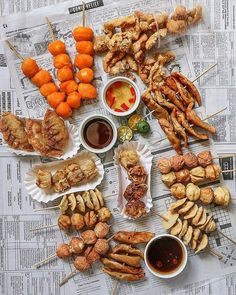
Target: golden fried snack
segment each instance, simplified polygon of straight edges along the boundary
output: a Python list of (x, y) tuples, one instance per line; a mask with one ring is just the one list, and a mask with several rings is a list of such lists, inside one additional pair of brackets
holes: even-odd
[(89, 192), (90, 196), (90, 200), (91, 199), (94, 206), (95, 211), (98, 211), (100, 208), (100, 204), (96, 194), (93, 190), (90, 190)]
[(88, 230), (84, 231), (82, 234), (81, 232), (81, 237), (86, 245), (92, 245), (96, 243), (97, 239), (97, 237), (94, 231), (92, 230)]
[(197, 201), (200, 197), (200, 192), (201, 194), (200, 188), (192, 183), (188, 183), (190, 184), (187, 184), (186, 189), (186, 197), (191, 201)]
[(27, 134), (25, 130), (25, 123), (24, 119), (22, 119), (16, 116), (9, 112), (4, 112), (0, 121), (0, 130), (2, 134), (5, 141), (11, 148), (29, 151), (33, 151), (33, 146), (29, 143)]
[(51, 172), (45, 171), (39, 169), (37, 172), (36, 181), (36, 185), (41, 188), (46, 189), (50, 189), (52, 185), (52, 177)]
[(52, 81), (52, 77), (49, 71), (45, 70), (41, 70), (43, 69), (39, 70), (31, 79), (31, 82), (35, 85), (40, 88), (42, 85)]
[(170, 159), (168, 159), (164, 157), (163, 157), (159, 159), (158, 159), (157, 163), (157, 167), (160, 173), (165, 174), (169, 173), (171, 170), (171, 164), (169, 160)]
[(100, 207), (103, 207), (104, 205), (104, 201), (102, 193), (96, 188), (95, 187), (94, 192), (95, 192), (100, 204)]
[(146, 215), (146, 208), (145, 203), (139, 200), (132, 200), (134, 201), (129, 201), (125, 206), (125, 214), (126, 214), (130, 217), (136, 219), (142, 216)]
[(200, 166), (205, 167), (212, 164), (212, 156), (210, 151), (203, 151), (199, 153), (198, 152), (197, 159), (198, 157), (198, 162)]
[(132, 45), (132, 36), (130, 32), (120, 32), (116, 33), (111, 37), (107, 43), (107, 46), (111, 53), (112, 52), (118, 52), (116, 51), (123, 52), (128, 52)]
[(183, 168), (184, 164), (184, 159), (182, 155), (174, 155), (176, 156), (172, 156), (170, 159), (171, 168), (175, 171), (178, 171)]
[(104, 268), (101, 270), (106, 273), (118, 280), (124, 280), (129, 282), (134, 281), (140, 280), (140, 279), (144, 278), (145, 274), (142, 272), (138, 274), (133, 274), (118, 272), (112, 270), (108, 268)]
[(87, 247), (84, 253), (86, 258), (90, 264), (92, 264), (99, 260), (100, 260), (100, 254), (98, 253), (97, 252), (94, 247), (90, 246), (88, 247)]
[(225, 187), (224, 186), (220, 186), (216, 188), (214, 192), (214, 203), (218, 205), (221, 205), (227, 207), (229, 205), (231, 197), (229, 190)]
[(58, 218), (58, 225), (61, 230), (68, 230), (71, 226), (71, 220), (70, 216), (63, 214)]
[(108, 219), (110, 219), (112, 215), (109, 209), (110, 208), (102, 207), (104, 208), (99, 209), (97, 213), (98, 217), (98, 220), (101, 222), (105, 222), (110, 220)]
[(122, 231), (118, 231), (114, 236), (114, 240), (120, 243), (124, 243), (133, 245), (135, 244), (146, 243), (150, 241), (155, 235), (154, 233), (148, 232), (136, 232)]
[(173, 110), (170, 117), (171, 117), (171, 121), (173, 125), (173, 127), (176, 133), (182, 138), (184, 142), (184, 146), (187, 148), (189, 146), (188, 141), (188, 137), (183, 126), (180, 124), (177, 118), (177, 113), (176, 109), (173, 109)]
[(209, 187), (204, 187), (206, 188), (201, 188), (200, 191), (200, 201), (205, 205), (211, 204), (213, 202), (214, 198), (214, 191)]
[(76, 203), (77, 201), (76, 209), (80, 212), (84, 213), (86, 209), (85, 205), (84, 200), (80, 194), (77, 194), (76, 197)]
[(186, 194), (186, 190), (185, 186), (181, 183), (175, 183), (177, 184), (173, 184), (170, 188), (171, 193), (174, 197), (178, 199), (182, 199), (185, 198)]
[(46, 144), (51, 147), (57, 150), (64, 152), (68, 144), (69, 136), (68, 131), (63, 120), (53, 111), (48, 109), (46, 113), (45, 114), (44, 119), (42, 123), (42, 131)]
[(185, 166), (191, 169), (194, 168), (198, 166), (198, 157), (194, 154), (191, 152), (188, 153), (183, 156)]
[(129, 179), (135, 183), (140, 184), (146, 183), (147, 178), (147, 174), (143, 166), (137, 165), (133, 167), (128, 170), (128, 175)]
[(171, 173), (163, 174), (161, 177), (162, 182), (167, 186), (169, 187), (172, 186), (175, 182), (176, 184), (176, 176), (174, 172), (169, 172)]
[(84, 216), (84, 220), (87, 227), (91, 228), (94, 227), (97, 221), (97, 219), (96, 215), (94, 211), (88, 211)]
[(98, 239), (95, 245), (94, 244), (94, 249), (97, 253), (101, 255), (105, 255), (109, 250), (109, 244), (106, 239)]
[(35, 60), (30, 58), (25, 58), (27, 59), (24, 59), (21, 65), (21, 69), (23, 73), (26, 77), (31, 78), (37, 73), (38, 73), (40, 69), (39, 68)]
[(192, 183), (196, 184), (205, 180), (206, 174), (205, 169), (203, 167), (199, 166), (196, 167), (190, 170), (190, 175)]
[(175, 105), (176, 105), (177, 108), (184, 112), (185, 112), (185, 108), (183, 104), (180, 100), (177, 99), (176, 94), (172, 89), (167, 86), (168, 85), (162, 84), (164, 85), (161, 85), (160, 89), (163, 94)]
[(86, 179), (89, 180), (90, 180), (96, 177), (98, 173), (98, 171), (95, 163), (94, 160), (90, 159), (80, 159), (78, 165), (79, 163), (80, 168), (85, 176)]
[(91, 200), (90, 195), (88, 191), (85, 191), (82, 195), (83, 200), (86, 206), (87, 207), (92, 210), (94, 210), (94, 206)]
[(91, 267), (91, 265), (87, 259), (85, 258), (87, 257), (81, 256), (77, 256), (74, 261), (74, 263), (73, 263), (75, 267), (78, 271), (83, 272), (87, 270)]
[(95, 52), (98, 53), (103, 53), (107, 51), (108, 49), (107, 45), (109, 40), (109, 37), (105, 35), (99, 35), (95, 36), (93, 47)]
[(137, 152), (138, 151), (132, 150), (124, 150), (120, 152), (119, 156), (119, 160), (121, 164), (124, 168), (128, 170), (130, 168), (137, 165), (139, 162), (139, 156)]
[(166, 37), (167, 33), (167, 29), (165, 28), (163, 29), (161, 29), (156, 32), (150, 36), (146, 42), (145, 46), (146, 50), (149, 50), (154, 47), (157, 43), (158, 41), (159, 43), (161, 39), (165, 37)]
[(83, 241), (80, 237), (72, 237), (69, 243), (70, 249), (71, 252), (75, 254), (79, 254), (83, 252), (85, 245)]
[(148, 187), (147, 185), (143, 183), (139, 184), (135, 183), (130, 183), (127, 187), (123, 195), (124, 195), (124, 197), (127, 201), (138, 200), (142, 198), (144, 196), (148, 189)]
[(127, 253), (133, 255), (137, 255), (141, 257), (142, 259), (144, 256), (144, 255), (142, 251), (129, 245), (125, 244), (117, 244), (116, 246), (112, 248), (112, 253), (116, 254), (125, 253), (125, 254)]
[(98, 222), (95, 227), (94, 230), (94, 231), (96, 235), (99, 239), (103, 239), (104, 238), (108, 235), (110, 228), (108, 224), (104, 222)]
[(148, 38), (147, 34), (143, 33), (142, 33), (137, 41), (133, 43), (131, 48), (135, 61), (140, 64), (141, 63), (142, 63), (145, 57), (145, 45)]
[(53, 190), (56, 192), (63, 192), (68, 189), (70, 188), (70, 184), (68, 182), (66, 178), (66, 175), (64, 170), (57, 170), (55, 174), (52, 177)]
[(126, 264), (130, 266), (136, 267), (140, 267), (141, 265), (142, 258), (139, 256), (130, 256), (119, 254), (108, 253), (108, 257), (113, 259), (119, 262), (125, 263)]
[(188, 169), (182, 169), (176, 172), (175, 173), (177, 182), (184, 183), (182, 184), (187, 183), (190, 181), (190, 173)]
[(72, 186), (78, 185), (84, 178), (84, 175), (78, 164), (72, 163), (70, 164), (69, 164), (64, 168), (66, 176), (67, 179), (71, 187)]
[(68, 244), (62, 244), (58, 246), (56, 252), (56, 254), (59, 258), (64, 259), (65, 259), (71, 256), (72, 254), (70, 250), (70, 248)]
[(219, 178), (221, 172), (221, 168), (220, 166), (216, 164), (211, 164), (213, 165), (209, 165), (205, 167), (205, 175), (206, 179), (213, 180), (215, 180)]
[(74, 228), (76, 230), (81, 230), (85, 225), (84, 219), (83, 215), (82, 215), (78, 213), (73, 213), (75, 214), (72, 214), (71, 218), (71, 222), (72, 228)]
[(116, 271), (118, 271), (122, 273), (131, 274), (138, 274), (143, 272), (142, 268), (137, 268), (129, 266), (126, 265), (113, 260), (111, 260), (107, 258), (102, 258), (101, 261), (105, 266)]

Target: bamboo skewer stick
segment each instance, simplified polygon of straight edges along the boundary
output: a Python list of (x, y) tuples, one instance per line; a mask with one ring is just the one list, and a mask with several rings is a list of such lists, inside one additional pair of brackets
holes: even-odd
[(112, 291), (112, 295), (114, 295), (119, 294), (117, 292), (119, 291), (120, 283), (120, 282), (121, 281), (117, 280), (114, 287)]
[(31, 267), (36, 268), (37, 268), (53, 259), (54, 259), (58, 256), (55, 254), (52, 255), (37, 263), (36, 263)]
[(192, 79), (192, 83), (193, 83), (203, 76), (204, 75), (218, 64), (219, 63), (216, 63), (212, 65), (200, 74), (193, 80)]
[(82, 26), (85, 27), (85, 21), (86, 19), (85, 14), (86, 4), (83, 0), (82, 2)]
[(58, 224), (54, 224), (52, 225), (48, 225), (36, 228), (28, 230), (30, 231), (28, 232), (31, 232), (39, 230), (53, 227), (58, 226)]
[(223, 236), (234, 244), (236, 245), (236, 241), (232, 239), (226, 235), (220, 230), (218, 229), (217, 231)]
[(56, 39), (55, 34), (54, 34), (51, 22), (50, 22), (48, 17), (45, 17), (47, 23), (50, 33), (52, 40), (55, 41)]
[(36, 209), (34, 209), (34, 212), (37, 212), (47, 210), (55, 209), (59, 209), (61, 207), (58, 205), (56, 206), (47, 207)]
[(5, 41), (8, 46), (14, 53), (18, 59), (24, 60), (24, 59), (21, 55), (10, 42), (10, 41), (7, 40)]
[(77, 270), (75, 269), (65, 277), (59, 284), (60, 288), (62, 286), (69, 281), (70, 277), (71, 279), (75, 274), (76, 276)]
[(219, 260), (222, 260), (223, 258), (223, 256), (214, 250), (210, 248), (209, 249), (209, 253), (213, 255), (214, 256), (218, 257)]
[(236, 167), (235, 169), (223, 170), (220, 172), (222, 173), (235, 172), (236, 171)]

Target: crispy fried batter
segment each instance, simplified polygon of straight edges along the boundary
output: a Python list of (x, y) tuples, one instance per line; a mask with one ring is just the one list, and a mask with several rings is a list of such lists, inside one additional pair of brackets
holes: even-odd
[(139, 39), (135, 42), (133, 43), (132, 48), (132, 52), (134, 56), (134, 58), (138, 63), (142, 63), (144, 59), (145, 55), (145, 45), (148, 38), (148, 36), (144, 33), (140, 35)]
[(170, 117), (171, 117), (171, 119), (175, 132), (178, 134), (183, 138), (185, 147), (187, 148), (188, 146), (188, 138), (184, 128), (182, 126), (178, 121), (177, 118), (177, 114), (176, 109), (173, 109), (173, 110)]
[(108, 253), (108, 257), (113, 259), (119, 262), (125, 263), (126, 264), (130, 266), (136, 267), (140, 267), (142, 259), (140, 256), (132, 256), (124, 255), (120, 254)]
[(160, 90), (169, 100), (175, 104), (178, 108), (179, 109), (184, 112), (185, 110), (185, 108), (181, 101), (177, 99), (176, 94), (174, 91), (165, 84), (164, 84), (160, 86)]
[(138, 200), (142, 198), (145, 194), (148, 188), (147, 185), (142, 183), (143, 184), (130, 183), (126, 188), (125, 192), (124, 193), (124, 198), (129, 201), (132, 200)]
[(149, 37), (145, 45), (146, 50), (150, 50), (152, 48), (156, 45), (157, 41), (160, 42), (161, 38), (164, 38), (167, 34), (167, 29), (165, 28), (163, 29), (161, 29), (156, 32)]
[(118, 271), (122, 273), (131, 274), (139, 274), (143, 272), (142, 268), (137, 268), (129, 266), (127, 266), (123, 264), (116, 261), (111, 260), (107, 258), (102, 258), (101, 261), (105, 266), (116, 271)]
[(134, 255), (137, 255), (141, 257), (142, 258), (144, 257), (143, 252), (140, 250), (129, 245), (123, 244), (117, 244), (114, 248), (113, 246), (112, 253), (116, 254), (121, 253), (126, 253)]
[(108, 49), (107, 45), (109, 41), (109, 37), (105, 35), (97, 35), (96, 37), (95, 35), (94, 46), (94, 51), (97, 53), (102, 53), (107, 51)]
[(133, 274), (118, 272), (112, 270), (108, 268), (103, 268), (103, 272), (104, 272), (108, 274), (118, 280), (123, 280), (131, 282), (132, 281), (136, 281), (141, 279), (144, 278), (145, 274), (142, 272), (137, 274)]
[(126, 214), (132, 218), (136, 219), (142, 216), (146, 215), (146, 208), (145, 203), (139, 200), (132, 200), (127, 203), (125, 207), (125, 214)]
[(159, 90), (155, 90), (154, 93), (154, 95), (155, 93), (154, 98), (158, 103), (159, 104), (164, 107), (165, 107), (169, 110), (173, 110), (177, 108), (178, 110), (177, 106), (170, 102), (165, 99), (165, 98)]
[(114, 240), (120, 243), (124, 243), (133, 245), (142, 243), (146, 243), (150, 241), (155, 235), (154, 233), (148, 232), (139, 232), (133, 231), (135, 232), (123, 231), (118, 231), (118, 232), (114, 234)]
[(132, 44), (131, 33), (127, 32), (121, 32), (114, 34), (111, 38), (107, 43), (107, 45), (108, 49), (112, 52), (118, 52), (116, 51), (123, 52), (128, 52)]

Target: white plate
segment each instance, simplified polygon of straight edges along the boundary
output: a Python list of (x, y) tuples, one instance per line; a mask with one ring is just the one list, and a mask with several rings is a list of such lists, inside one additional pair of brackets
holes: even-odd
[[(67, 160), (52, 162), (44, 164), (35, 165), (26, 173), (24, 183), (25, 187), (32, 199), (42, 202), (46, 203), (66, 194), (74, 193), (80, 191), (86, 191), (94, 188), (101, 183), (104, 175), (104, 171), (103, 166), (100, 159), (96, 155), (91, 153), (87, 151), (83, 151), (79, 153), (79, 154), (72, 158)], [(82, 158), (93, 159), (95, 163), (98, 170), (98, 175), (93, 179), (88, 182), (81, 182), (78, 186), (74, 186), (62, 193), (57, 193), (51, 190), (47, 190), (39, 188), (36, 184), (36, 176), (39, 169), (48, 171), (52, 173), (56, 172), (56, 170), (61, 169), (66, 165), (72, 163), (76, 163), (77, 160), (84, 159)]]
[[(79, 130), (72, 124), (71, 124), (67, 121), (65, 121), (65, 125), (67, 128), (69, 135), (69, 139), (67, 147), (64, 153), (61, 157), (57, 157), (55, 158), (64, 160), (72, 157), (77, 154), (78, 150), (80, 149), (81, 143), (79, 134)], [(26, 156), (41, 156), (40, 153), (35, 151), (31, 152), (20, 150), (13, 149), (9, 147), (9, 149), (8, 147), (9, 152), (13, 153), (17, 155)]]
[(125, 211), (125, 206), (127, 202), (123, 195), (126, 188), (131, 182), (128, 178), (127, 172), (125, 168), (120, 164), (119, 159), (119, 155), (121, 151), (125, 150), (132, 149), (136, 150), (139, 156), (140, 160), (140, 165), (143, 166), (147, 174), (147, 180), (148, 190), (145, 195), (141, 200), (145, 203), (146, 207), (147, 214), (153, 206), (150, 188), (151, 186), (151, 173), (152, 161), (153, 157), (150, 151), (144, 143), (134, 142), (126, 142), (119, 146), (115, 149), (114, 158), (114, 163), (118, 173), (119, 187), (118, 197), (117, 202), (117, 206), (121, 214), (124, 218), (133, 219), (126, 215), (124, 211)]

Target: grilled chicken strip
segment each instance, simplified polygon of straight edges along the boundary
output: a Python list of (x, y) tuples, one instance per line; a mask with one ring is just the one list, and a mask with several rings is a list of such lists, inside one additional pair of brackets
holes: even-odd
[(116, 233), (115, 234), (113, 239), (118, 242), (123, 243), (134, 245), (137, 244), (146, 243), (150, 241), (155, 235), (154, 233), (148, 232), (132, 232), (124, 231), (120, 231)]
[(125, 263), (126, 264), (130, 266), (136, 267), (140, 267), (142, 258), (139, 256), (131, 256), (119, 254), (108, 253), (108, 257), (109, 257), (119, 262)]
[(113, 246), (112, 253), (116, 254), (121, 253), (126, 253), (140, 256), (142, 258), (144, 257), (143, 252), (140, 250), (136, 248), (131, 247), (130, 245), (122, 244), (117, 244), (114, 248)]
[(160, 125), (167, 137), (171, 144), (175, 150), (179, 155), (182, 155), (181, 141), (180, 140), (176, 135), (174, 131), (173, 127), (169, 121), (164, 119), (160, 119), (159, 122)]
[(186, 129), (189, 134), (199, 139), (204, 140), (208, 139), (209, 138), (207, 134), (204, 134), (197, 131), (193, 128), (191, 127), (189, 123), (186, 119), (184, 113), (180, 112), (177, 112), (177, 119), (180, 124)]
[(102, 258), (101, 261), (105, 266), (113, 270), (118, 271), (122, 273), (133, 274), (139, 274), (143, 272), (142, 268), (141, 267), (137, 268), (129, 266), (127, 266), (123, 264), (113, 260), (111, 260), (107, 258)]
[(168, 108), (166, 109), (172, 110), (176, 108), (179, 110), (173, 103), (167, 101), (163, 96), (160, 91), (157, 90), (153, 93), (155, 93), (154, 99), (162, 106)]
[(170, 117), (171, 117), (171, 119), (175, 132), (181, 136), (183, 138), (184, 142), (184, 145), (187, 149), (188, 145), (188, 138), (184, 128), (183, 127), (178, 121), (177, 118), (177, 113), (176, 109), (173, 109), (173, 110)]
[(215, 133), (216, 131), (215, 127), (201, 120), (201, 119), (196, 113), (193, 109), (194, 103), (190, 103), (188, 107), (187, 108), (186, 113), (186, 117), (188, 121), (196, 126), (197, 126), (210, 132), (211, 133)]
[(144, 278), (145, 274), (143, 272), (139, 274), (131, 274), (119, 272), (113, 271), (111, 269), (107, 268), (103, 268), (103, 272), (104, 272), (117, 279), (118, 280), (132, 281), (136, 281), (141, 279)]
[(184, 112), (185, 110), (185, 108), (182, 102), (179, 100), (178, 99), (174, 90), (173, 90), (165, 84), (164, 84), (160, 86), (160, 89), (163, 94), (174, 104), (182, 111)]
[(182, 85), (186, 86), (187, 89), (191, 95), (197, 102), (199, 106), (203, 103), (202, 102), (201, 97), (199, 92), (193, 83), (189, 80), (184, 75), (179, 72), (174, 72), (170, 74), (172, 76), (180, 81)]
[(157, 103), (154, 100), (149, 90), (148, 89), (143, 93), (142, 98), (142, 99), (147, 108), (151, 111), (155, 110), (156, 111), (152, 114), (158, 119), (163, 118), (168, 119), (168, 112), (162, 107)]

